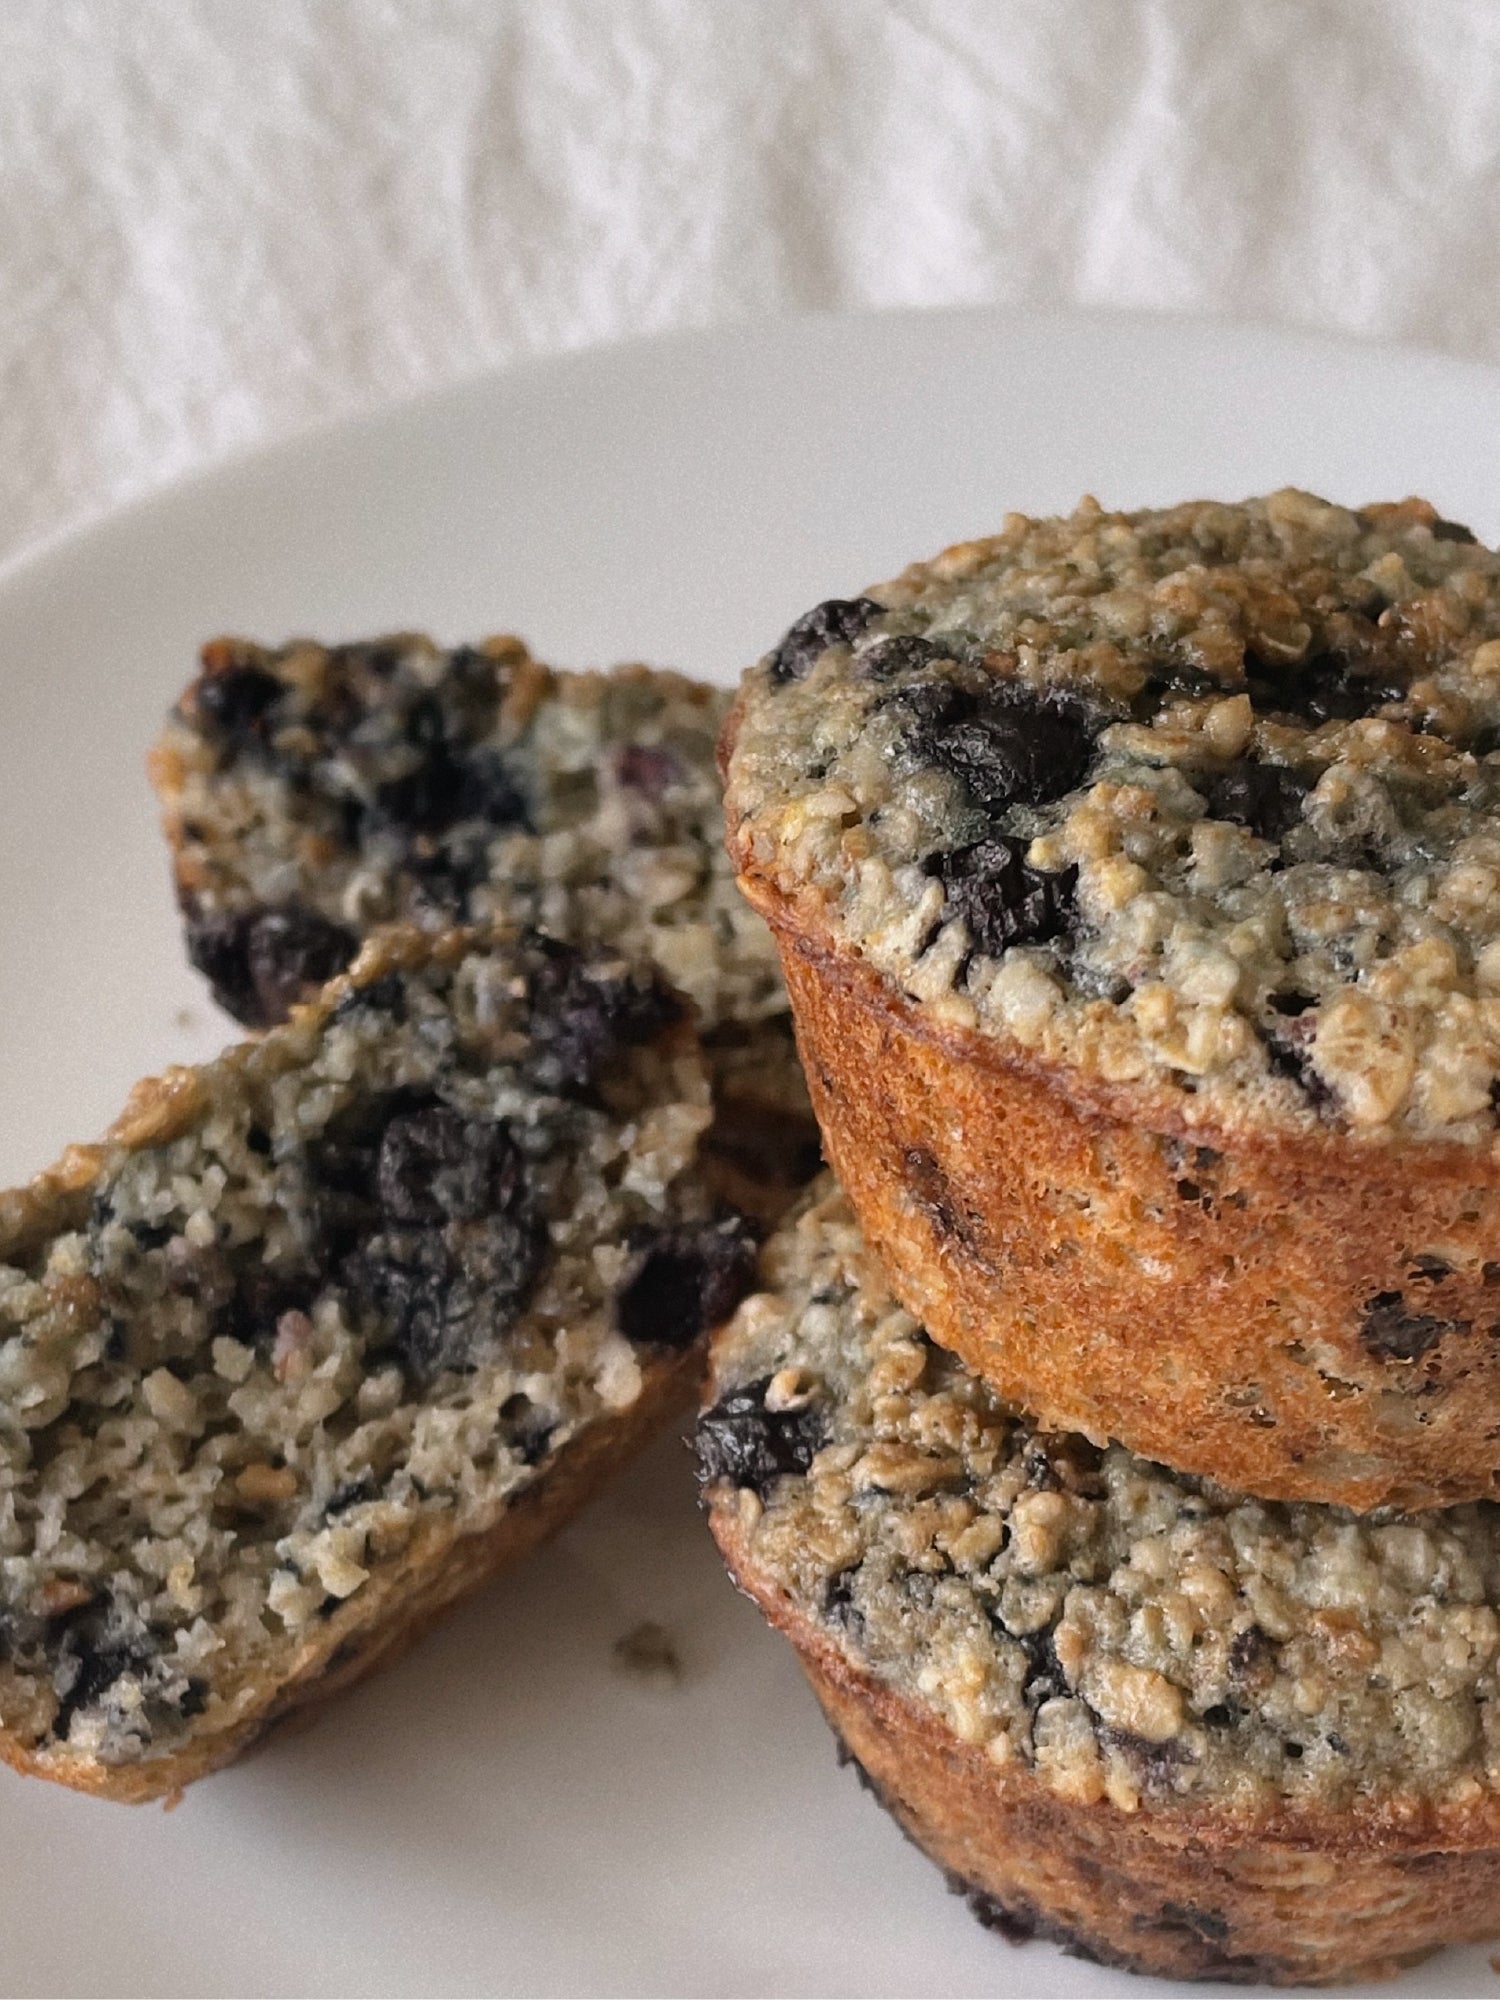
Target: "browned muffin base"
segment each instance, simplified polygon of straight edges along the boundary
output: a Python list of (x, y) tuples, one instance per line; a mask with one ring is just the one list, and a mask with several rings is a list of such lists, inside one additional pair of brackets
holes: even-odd
[(936, 1716), (865, 1672), (748, 1562), (737, 1535), (735, 1496), (729, 1493), (711, 1508), (711, 1526), (735, 1580), (791, 1642), (832, 1727), (905, 1831), (971, 1898), (980, 1917), (1012, 1938), (1047, 1937), (1077, 1955), (1151, 1976), (1290, 1985), (1385, 1977), (1446, 1944), (1480, 1940), (1500, 1933), (1500, 1828), (1473, 1825), (1461, 1836), (1432, 1819), (1379, 1824), (1331, 1816), (1322, 1824), (1305, 1814), (1283, 1827), (1237, 1826), (1228, 1811), (1124, 1812), (1106, 1802), (1081, 1806), (1058, 1796), (1024, 1766), (999, 1767), (947, 1729)]
[(1500, 1165), (1470, 1149), (1360, 1144), (1335, 1131), (1271, 1143), (1181, 1126), (1128, 1090), (1063, 1078), (985, 1035), (939, 1027), (863, 961), (838, 947), (763, 880), (741, 880), (777, 935), (809, 1087), (827, 1152), (901, 1301), (1001, 1395), (1046, 1422), (1266, 1497), (1412, 1510), (1496, 1496), (1500, 1476)]
[(177, 1752), (118, 1767), (52, 1750), (44, 1760), (27, 1752), (10, 1732), (0, 1732), (0, 1759), (18, 1771), (121, 1803), (138, 1804), (169, 1795), (240, 1757), (289, 1713), (333, 1696), (405, 1653), (451, 1606), (521, 1560), (558, 1531), (669, 1421), (689, 1406), (702, 1370), (703, 1348), (699, 1345), (651, 1363), (636, 1403), (618, 1416), (598, 1419), (577, 1436), (533, 1485), (523, 1490), (492, 1529), (482, 1534), (460, 1535), (435, 1523), (414, 1538), (402, 1562), (381, 1572), (321, 1624), (289, 1671), (267, 1672), (251, 1687), (245, 1713), (234, 1726), (196, 1735)]

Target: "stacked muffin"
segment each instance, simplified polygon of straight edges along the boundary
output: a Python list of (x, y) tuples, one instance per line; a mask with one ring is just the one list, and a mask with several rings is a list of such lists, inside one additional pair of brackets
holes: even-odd
[(769, 1247), (759, 1293), (718, 1341), (701, 1446), (714, 1530), (737, 1578), (793, 1640), (832, 1720), (879, 1794), (991, 1919), (1145, 1971), (1324, 1981), (1500, 1929), (1500, 1146), (1500, 559), (1420, 501), (1346, 510), (1287, 491), (1252, 503), (1028, 520), (807, 615), (748, 676), (726, 734), (728, 840), (743, 889), (777, 936), (814, 1104), (843, 1192), (827, 1182)]

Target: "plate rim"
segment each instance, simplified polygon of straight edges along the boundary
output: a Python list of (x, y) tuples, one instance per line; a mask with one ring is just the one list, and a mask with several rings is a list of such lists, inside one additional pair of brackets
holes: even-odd
[(293, 464), (323, 443), (357, 439), (396, 421), (415, 418), (523, 378), (564, 375), (607, 358), (707, 350), (732, 343), (835, 336), (867, 325), (990, 324), (998, 333), (1060, 329), (1123, 333), (1146, 330), (1199, 337), (1220, 336), (1237, 343), (1264, 342), (1332, 360), (1342, 355), (1464, 374), (1500, 393), (1500, 365), (1431, 345), (1368, 337), (1351, 331), (1211, 314), (1124, 308), (1059, 306), (1039, 309), (1003, 304), (944, 305), (765, 314), (660, 332), (605, 338), (562, 350), (520, 354), (444, 381), (309, 420), (280, 435), (238, 445), (117, 502), (90, 510), (29, 541), (0, 561), (0, 595), (31, 580), (33, 574), (96, 536), (125, 530), (136, 522), (240, 477), (273, 470), (280, 460)]

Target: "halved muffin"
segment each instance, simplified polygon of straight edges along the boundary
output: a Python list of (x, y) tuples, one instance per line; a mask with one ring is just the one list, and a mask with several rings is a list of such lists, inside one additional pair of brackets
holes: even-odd
[(558, 1526), (616, 1464), (692, 1393), (707, 1327), (726, 1316), (753, 1275), (753, 1231), (711, 1200), (697, 1154), (711, 1115), (708, 1074), (685, 1005), (652, 969), (534, 937), (396, 932), (374, 939), (350, 972), (260, 1040), (143, 1086), (103, 1146), (77, 1149), (28, 1188), (0, 1201), (0, 1755), (17, 1768), (120, 1800), (156, 1797), (227, 1761), (286, 1708), (339, 1686), (412, 1637), (446, 1604)]
[(640, 665), (580, 675), (552, 671), (509, 636), (444, 651), (420, 634), (402, 634), (334, 647), (301, 640), (271, 649), (240, 639), (213, 640), (152, 753), (191, 956), (229, 1012), (250, 1027), (265, 1026), (350, 959), (360, 938), (391, 920), (439, 930), (463, 923), (534, 925), (568, 942), (606, 945), (652, 960), (697, 1006), (706, 1028), (757, 1022), (786, 1010), (773, 949), (762, 924), (737, 895), (724, 851), (715, 742), (731, 697), (722, 690)]

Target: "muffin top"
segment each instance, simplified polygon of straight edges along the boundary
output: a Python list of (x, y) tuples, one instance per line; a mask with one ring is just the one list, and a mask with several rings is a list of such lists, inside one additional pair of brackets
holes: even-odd
[(943, 1025), (977, 1029), (1193, 1126), (1334, 1127), (1359, 1136), (1493, 1143), (1500, 1068), (1500, 558), (1420, 499), (1349, 509), (1288, 489), (1258, 500), (1113, 514), (1086, 498), (1068, 518), (1009, 517), (998, 537), (959, 545), (857, 598), (827, 602), (801, 618), (747, 677), (734, 729), (727, 801), (731, 845), (743, 874), (864, 957)]
[(698, 1452), (717, 1530), (742, 1580), (766, 1585), (851, 1659), (1003, 1766), (1021, 1765), (1079, 1804), (1199, 1803), (1247, 1815), (1305, 1810), (1394, 1816), (1419, 1804), (1491, 1811), (1499, 1782), (1500, 1510), (1486, 1502), (1417, 1517), (1263, 1502), (1075, 1436), (1045, 1432), (997, 1399), (893, 1300), (838, 1188), (826, 1178), (762, 1252), (760, 1286), (713, 1345), (712, 1400), (700, 1419)]

